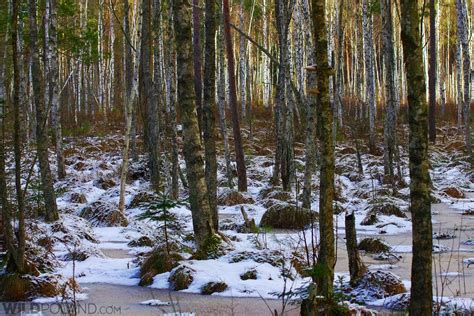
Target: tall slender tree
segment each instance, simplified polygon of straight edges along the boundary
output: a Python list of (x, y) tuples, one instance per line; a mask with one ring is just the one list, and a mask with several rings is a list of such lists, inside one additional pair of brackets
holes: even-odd
[(15, 171), (15, 185), (17, 202), (18, 216), (18, 230), (17, 234), (18, 242), (18, 247), (15, 253), (14, 260), (14, 266), (12, 266), (9, 261), (9, 271), (13, 271), (21, 273), (26, 272), (25, 256), (26, 242), (25, 217), (25, 208), (24, 197), (21, 182), (21, 150), (20, 127), (20, 72), (18, 60), (19, 60), (19, 35), (18, 31), (19, 19), (19, 12), (20, 0), (13, 0), (12, 21), (12, 49), (13, 79), (13, 100), (14, 122), (14, 133), (13, 137), (14, 141)]
[(436, 22), (436, 11), (435, 0), (430, 0), (429, 7), (430, 13), (430, 27), (429, 50), (429, 115), (429, 139), (432, 143), (436, 143), (436, 115), (435, 117), (436, 109), (436, 92), (437, 70), (437, 55)]
[(247, 181), (245, 159), (243, 149), (237, 105), (237, 98), (235, 78), (234, 51), (233, 51), (230, 27), (230, 15), (229, 0), (223, 0), (224, 31), (227, 57), (227, 65), (229, 85), (229, 104), (231, 109), (235, 152), (236, 156), (238, 187), (239, 191), (247, 191)]
[(317, 103), (318, 105), (317, 112), (319, 136), (321, 149), (319, 219), (320, 245), (317, 264), (313, 268), (313, 280), (314, 284), (310, 289), (309, 298), (303, 302), (302, 309), (302, 315), (318, 315), (318, 298), (321, 297), (325, 300), (331, 300), (333, 293), (333, 283), (334, 277), (335, 255), (333, 216), (334, 183), (335, 158), (334, 153), (333, 130), (333, 113), (330, 102), (329, 87), (331, 72), (328, 61), (328, 38), (325, 15), (326, 13), (326, 5), (324, 0), (312, 0), (312, 14), (315, 50), (316, 67), (318, 71), (317, 78), (317, 85), (318, 89), (309, 92), (316, 94)]
[(428, 111), (426, 100), (421, 38), (420, 33), (420, 19), (418, 1), (408, 0), (401, 0), (401, 38), (403, 45), (404, 60), (406, 65), (409, 115), (409, 125), (410, 131), (409, 144), (410, 195), (413, 230), (413, 255), (411, 273), (411, 297), (409, 310), (411, 315), (432, 315), (432, 234), (429, 167), (428, 154), (428, 123), (427, 119)]
[(59, 218), (56, 200), (56, 196), (53, 185), (53, 180), (49, 164), (48, 155), (48, 150), (47, 117), (48, 110), (45, 104), (45, 92), (43, 84), (44, 80), (41, 68), (37, 40), (38, 42), (38, 35), (36, 15), (37, 11), (37, 4), (36, 0), (30, 0), (29, 3), (30, 32), (29, 47), (32, 54), (32, 75), (33, 95), (36, 112), (36, 129), (37, 151), (41, 180), (41, 185), (46, 207), (45, 217), (47, 221), (54, 221)]

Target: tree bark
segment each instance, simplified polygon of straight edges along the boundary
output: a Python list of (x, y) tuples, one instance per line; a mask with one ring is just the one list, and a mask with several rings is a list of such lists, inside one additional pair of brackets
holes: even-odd
[(29, 0), (30, 28), (30, 50), (32, 54), (32, 64), (33, 94), (36, 111), (36, 126), (37, 148), (37, 152), (42, 185), (41, 185), (46, 206), (45, 219), (49, 222), (55, 221), (59, 218), (52, 178), (48, 157), (48, 148), (47, 119), (47, 110), (45, 104), (45, 93), (43, 84), (44, 80), (41, 70), (39, 54), (37, 42), (38, 38), (36, 15), (37, 8), (36, 5), (36, 0)]
[(18, 62), (19, 54), (19, 36), (18, 32), (19, 18), (19, 12), (20, 0), (13, 0), (12, 25), (12, 44), (13, 84), (13, 100), (14, 122), (14, 133), (13, 137), (14, 141), (15, 179), (15, 183), (18, 212), (18, 248), (15, 255), (14, 267), (8, 270), (17, 272), (22, 273), (26, 272), (25, 261), (26, 235), (25, 230), (25, 211), (24, 198), (21, 183), (21, 154), (20, 123), (20, 71)]
[(234, 142), (236, 158), (238, 182), (238, 187), (239, 191), (247, 191), (247, 181), (245, 159), (242, 144), (240, 125), (238, 116), (235, 74), (234, 55), (232, 45), (232, 41), (230, 29), (230, 17), (229, 0), (223, 0), (224, 29), (227, 57), (227, 63), (229, 86), (229, 102), (232, 114), (232, 119)]
[(152, 8), (152, 0), (144, 0), (142, 3), (142, 21), (140, 58), (140, 99), (142, 106), (143, 121), (145, 126), (145, 134), (144, 132), (146, 147), (148, 152), (152, 186), (156, 193), (160, 191), (160, 156), (158, 125), (158, 100), (153, 88), (152, 67), (150, 64), (153, 58), (151, 50), (152, 46), (152, 35), (151, 30), (152, 16), (151, 12)]
[(316, 307), (318, 298), (322, 296), (324, 300), (328, 300), (332, 297), (333, 289), (335, 258), (333, 216), (334, 184), (334, 175), (335, 163), (333, 133), (333, 113), (330, 102), (329, 87), (329, 82), (332, 71), (329, 66), (328, 59), (328, 38), (325, 15), (325, 0), (312, 0), (312, 16), (314, 31), (315, 54), (316, 66), (318, 71), (317, 82), (318, 89), (310, 92), (316, 97), (318, 106), (317, 112), (318, 123), (318, 127), (321, 150), (320, 177), (319, 228), (320, 240), (320, 247), (317, 265), (314, 269), (318, 272), (313, 275), (314, 284), (310, 289), (309, 298), (304, 303), (302, 307), (302, 315), (316, 315), (318, 311)]
[(376, 114), (375, 93), (374, 68), (373, 35), (373, 24), (372, 15), (369, 11), (369, 0), (363, 0), (363, 11), (362, 18), (364, 42), (364, 56), (365, 62), (366, 84), (366, 100), (369, 116), (369, 150), (373, 153), (375, 150), (376, 143), (375, 118)]
[(216, 32), (216, 21), (215, 9), (216, 5), (214, 0), (205, 0), (205, 45), (204, 68), (203, 120), (202, 126), (205, 151), (205, 174), (212, 217), (214, 230), (218, 231), (217, 193), (217, 168), (216, 145), (215, 113), (216, 105), (215, 99), (216, 91), (215, 87), (216, 71), (216, 46), (215, 42)]
[(385, 83), (386, 99), (385, 110), (384, 133), (384, 175), (395, 191), (394, 172), (394, 158), (396, 154), (396, 101), (397, 90), (395, 80), (395, 61), (393, 35), (392, 4), (392, 0), (381, 0), (382, 15), (383, 21), (383, 37), (382, 41), (383, 47), (383, 56), (385, 67)]
[(403, 45), (404, 60), (406, 65), (410, 130), (409, 143), (409, 165), (411, 182), (410, 189), (411, 208), (413, 227), (413, 255), (411, 273), (411, 298), (409, 310), (411, 315), (432, 315), (432, 234), (429, 167), (428, 154), (428, 128), (427, 115), (428, 110), (426, 102), (422, 50), (420, 30), (418, 1), (401, 0), (401, 37)]
[(436, 141), (436, 119), (435, 115), (436, 111), (436, 102), (437, 60), (436, 33), (436, 15), (435, 0), (430, 0), (429, 6), (430, 14), (430, 28), (429, 51), (429, 140), (434, 144)]
[(189, 197), (193, 221), (193, 226), (198, 253), (202, 255), (207, 255), (209, 240), (214, 236), (213, 222), (205, 179), (204, 170), (204, 164), (198, 125), (198, 120), (195, 107), (195, 95), (193, 88), (192, 41), (192, 37), (189, 2), (182, 0), (176, 0), (173, 4), (175, 34), (177, 51), (178, 95), (178, 107), (183, 127), (183, 151), (186, 164), (186, 170), (189, 189)]
[(355, 223), (355, 216), (353, 212), (345, 214), (345, 228), (346, 246), (348, 255), (349, 263), (350, 281), (351, 285), (355, 285), (357, 282), (368, 270), (364, 263), (362, 261), (360, 257), (359, 252), (357, 245), (357, 239)]
[(193, 19), (193, 54), (194, 76), (194, 88), (196, 96), (196, 105), (200, 135), (200, 137), (203, 130), (202, 127), (203, 114), (202, 103), (203, 94), (202, 75), (202, 66), (201, 62), (202, 58), (201, 53), (201, 15), (199, 5), (199, 0), (193, 0), (192, 13)]
[(461, 97), (464, 117), (465, 137), (466, 148), (472, 168), (474, 168), (474, 158), (472, 149), (471, 128), (470, 101), (471, 103), (470, 93), (471, 85), (470, 80), (471, 76), (470, 63), (469, 30), (469, 21), (468, 21), (466, 4), (464, 0), (457, 0), (456, 2), (457, 14), (458, 40), (460, 47), (460, 51), (462, 48), (462, 63), (463, 81), (464, 85), (463, 94)]

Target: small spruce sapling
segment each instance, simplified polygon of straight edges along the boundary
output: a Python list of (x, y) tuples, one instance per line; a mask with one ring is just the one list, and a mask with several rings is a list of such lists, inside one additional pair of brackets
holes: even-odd
[(164, 245), (167, 253), (169, 255), (171, 251), (171, 245), (175, 245), (179, 243), (176, 238), (182, 235), (183, 227), (178, 217), (170, 211), (172, 209), (176, 207), (185, 205), (185, 201), (181, 200), (171, 200), (165, 195), (160, 194), (150, 202), (142, 203), (140, 204), (147, 209), (142, 213), (136, 217), (140, 220), (148, 220), (157, 223), (159, 232), (159, 235), (162, 235), (164, 241)]

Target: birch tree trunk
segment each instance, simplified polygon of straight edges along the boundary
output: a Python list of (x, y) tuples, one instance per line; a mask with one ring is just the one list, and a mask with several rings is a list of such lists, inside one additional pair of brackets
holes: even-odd
[(202, 58), (201, 53), (201, 14), (199, 6), (199, 0), (193, 0), (192, 12), (193, 30), (193, 54), (194, 76), (194, 87), (196, 98), (195, 102), (196, 106), (198, 119), (198, 123), (200, 135), (202, 135), (202, 94), (202, 66), (201, 62)]
[(57, 15), (57, 0), (47, 0), (48, 4), (46, 8), (50, 10), (48, 15), (49, 15), (49, 34), (48, 41), (49, 41), (47, 54), (49, 62), (49, 78), (46, 79), (49, 81), (49, 91), (47, 91), (49, 103), (48, 109), (49, 107), (51, 110), (51, 119), (53, 131), (53, 137), (56, 151), (57, 167), (58, 178), (63, 180), (66, 175), (63, 149), (62, 130), (60, 111), (59, 94), (59, 67), (58, 52)]
[(334, 276), (335, 256), (333, 213), (334, 187), (334, 171), (335, 163), (333, 133), (333, 112), (331, 108), (329, 92), (329, 83), (331, 72), (328, 61), (328, 55), (327, 44), (328, 38), (325, 15), (325, 0), (312, 0), (312, 15), (314, 31), (315, 45), (315, 58), (318, 71), (317, 84), (318, 90), (311, 93), (316, 96), (318, 107), (318, 125), (321, 148), (320, 183), (319, 221), (320, 229), (320, 247), (316, 269), (318, 270), (318, 274), (313, 276), (313, 284), (309, 290), (309, 297), (302, 302), (301, 315), (318, 315), (319, 312), (325, 314), (323, 305), (319, 306), (320, 301), (328, 300), (332, 297)]
[[(247, 65), (246, 52), (246, 40), (244, 36), (240, 35), (239, 50), (239, 75), (240, 93), (241, 113), (242, 121), (246, 116), (246, 101), (247, 71), (246, 69)], [(243, 31), (245, 22), (244, 15), (244, 0), (240, 0), (239, 24), (239, 28)]]
[(228, 187), (232, 189), (234, 185), (233, 184), (233, 177), (230, 154), (226, 120), (225, 104), (226, 100), (225, 81), (225, 68), (224, 45), (223, 22), (223, 16), (221, 11), (220, 18), (221, 26), (218, 35), (217, 44), (218, 42), (218, 71), (217, 90), (219, 118), (219, 122), (220, 130), (223, 140), (225, 158), (227, 183)]
[(215, 98), (216, 92), (215, 86), (216, 78), (216, 46), (215, 42), (216, 34), (216, 18), (215, 9), (216, 5), (214, 0), (205, 0), (205, 45), (204, 68), (204, 82), (203, 105), (203, 135), (205, 150), (205, 175), (209, 199), (209, 203), (212, 216), (214, 230), (218, 231), (217, 193), (217, 168), (216, 145), (215, 114), (216, 102)]
[(410, 131), (409, 144), (410, 194), (413, 229), (413, 255), (411, 273), (411, 299), (409, 309), (410, 315), (432, 315), (432, 310), (432, 234), (430, 186), (428, 151), (428, 127), (427, 116), (428, 108), (426, 103), (422, 45), (420, 41), (420, 22), (418, 1), (401, 0), (401, 37), (403, 46), (405, 66), (406, 64)]
[(207, 257), (210, 245), (214, 236), (213, 220), (209, 202), (208, 190), (207, 190), (204, 172), (204, 164), (199, 132), (197, 115), (195, 108), (195, 96), (192, 85), (193, 79), (193, 66), (191, 61), (192, 51), (192, 36), (189, 4), (184, 0), (176, 0), (173, 4), (175, 34), (177, 50), (178, 82), (178, 108), (180, 112), (183, 128), (183, 151), (186, 164), (186, 170), (189, 187), (189, 197), (193, 221), (193, 226), (196, 243), (199, 256)]
[(458, 35), (458, 40), (462, 49), (463, 80), (464, 86), (462, 100), (464, 118), (465, 136), (466, 149), (468, 154), (471, 165), (471, 168), (474, 168), (474, 158), (472, 149), (471, 128), (470, 101), (471, 102), (470, 92), (471, 86), (470, 52), (469, 41), (469, 20), (468, 20), (466, 4), (464, 0), (456, 0), (457, 17)]
[(429, 6), (430, 12), (430, 28), (429, 51), (429, 140), (434, 144), (436, 141), (436, 118), (435, 114), (436, 110), (436, 100), (437, 68), (437, 41), (436, 32), (436, 13), (435, 0), (430, 0)]
[(53, 184), (53, 180), (49, 164), (48, 155), (47, 113), (47, 109), (45, 105), (45, 92), (43, 84), (44, 80), (43, 76), (41, 72), (39, 53), (37, 43), (38, 39), (38, 35), (36, 17), (36, 0), (29, 0), (30, 30), (30, 50), (32, 53), (32, 79), (34, 100), (36, 111), (36, 123), (37, 151), (43, 193), (46, 207), (45, 218), (48, 222), (56, 221), (59, 217), (58, 212)]
[[(132, 49), (129, 42), (127, 40), (125, 47), (125, 93), (124, 101), (125, 99), (125, 126), (124, 145), (122, 155), (122, 161), (120, 181), (119, 207), (119, 211), (123, 213), (125, 209), (125, 202), (126, 180), (128, 171), (129, 161), (130, 142), (132, 125), (133, 106), (137, 95), (138, 83), (138, 60), (139, 52), (135, 52), (135, 62), (132, 53)], [(130, 39), (129, 7), (128, 0), (123, 0), (124, 6), (124, 35)]]

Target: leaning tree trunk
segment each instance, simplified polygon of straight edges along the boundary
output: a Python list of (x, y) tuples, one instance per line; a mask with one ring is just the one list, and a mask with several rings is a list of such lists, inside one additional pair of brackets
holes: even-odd
[(204, 79), (203, 108), (203, 121), (202, 125), (205, 150), (205, 174), (208, 192), (210, 209), (211, 209), (214, 230), (218, 231), (217, 193), (217, 168), (216, 145), (215, 112), (216, 106), (215, 97), (216, 91), (215, 87), (216, 71), (216, 47), (215, 43), (216, 31), (216, 16), (215, 11), (216, 5), (214, 0), (205, 0), (205, 34)]
[(227, 57), (227, 63), (229, 86), (229, 102), (232, 113), (232, 119), (234, 142), (237, 168), (238, 186), (239, 191), (247, 191), (247, 181), (245, 159), (242, 144), (242, 140), (238, 115), (236, 86), (235, 79), (235, 72), (234, 57), (230, 27), (230, 17), (229, 0), (223, 0), (224, 31), (225, 37)]
[(189, 15), (189, 3), (184, 0), (176, 0), (173, 4), (175, 34), (177, 51), (178, 95), (178, 107), (180, 114), (183, 127), (183, 151), (186, 164), (187, 177), (189, 188), (189, 197), (193, 221), (193, 226), (198, 252), (201, 256), (207, 256), (210, 244), (214, 236), (214, 232), (212, 215), (210, 207), (204, 172), (204, 164), (198, 125), (198, 120), (195, 108), (195, 95), (193, 89), (193, 83), (192, 46), (192, 38), (191, 23)]
[[(135, 60), (133, 60), (131, 43), (126, 40), (125, 51), (125, 94), (123, 99), (125, 102), (125, 129), (124, 142), (122, 154), (122, 161), (120, 181), (119, 207), (119, 211), (123, 213), (125, 209), (125, 198), (126, 182), (130, 157), (129, 156), (131, 142), (132, 128), (132, 122), (133, 108), (138, 92), (138, 60), (140, 53), (140, 48), (135, 54)], [(124, 32), (126, 37), (130, 40), (129, 9), (128, 0), (124, 0)]]
[(310, 287), (308, 299), (304, 300), (301, 309), (302, 315), (317, 315), (320, 306), (318, 300), (328, 301), (332, 297), (333, 289), (335, 258), (333, 215), (334, 185), (334, 176), (335, 162), (333, 136), (333, 112), (331, 108), (329, 90), (329, 83), (331, 72), (328, 61), (327, 38), (328, 37), (326, 25), (325, 12), (325, 0), (312, 0), (312, 15), (314, 31), (315, 45), (315, 54), (316, 66), (318, 71), (317, 82), (318, 89), (311, 92), (316, 95), (318, 107), (318, 126), (321, 151), (320, 176), (320, 201), (319, 205), (320, 247), (317, 265), (315, 268), (319, 271), (313, 278), (314, 284)]
[(54, 189), (53, 184), (53, 180), (49, 164), (48, 155), (48, 143), (47, 114), (48, 110), (45, 105), (45, 93), (43, 84), (44, 80), (41, 71), (39, 52), (37, 43), (38, 39), (37, 23), (36, 18), (36, 0), (29, 0), (30, 30), (30, 50), (32, 53), (32, 72), (33, 96), (36, 109), (36, 125), (37, 151), (42, 187), (46, 208), (45, 217), (46, 221), (51, 222), (59, 218)]
[(413, 255), (411, 273), (411, 298), (409, 310), (411, 315), (432, 315), (432, 234), (428, 148), (428, 131), (426, 93), (423, 67), (422, 46), (420, 32), (418, 1), (404, 0), (401, 3), (401, 33), (407, 76), (410, 136), (409, 137), (409, 165), (411, 182), (410, 187), (410, 194), (413, 229)]

